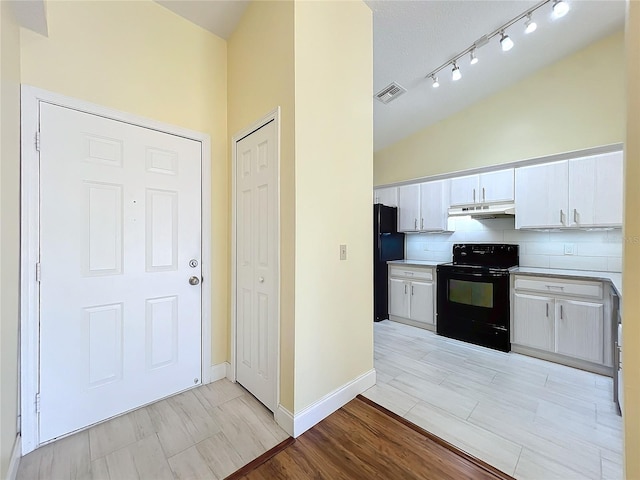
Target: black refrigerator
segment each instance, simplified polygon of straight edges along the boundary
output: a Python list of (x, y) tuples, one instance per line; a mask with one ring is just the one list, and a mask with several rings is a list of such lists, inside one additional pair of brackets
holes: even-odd
[(380, 321), (389, 318), (388, 309), (388, 270), (387, 261), (404, 259), (404, 233), (397, 233), (397, 208), (387, 206), (380, 204), (374, 204), (373, 212), (374, 214), (374, 230), (373, 234), (374, 250), (374, 321)]

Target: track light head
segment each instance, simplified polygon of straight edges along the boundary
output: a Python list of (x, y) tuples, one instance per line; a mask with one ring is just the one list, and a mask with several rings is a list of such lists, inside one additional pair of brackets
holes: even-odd
[(478, 63), (478, 59), (475, 53), (475, 48), (471, 50), (470, 55), (470, 64), (473, 65), (477, 64)]
[(431, 75), (432, 81), (433, 81), (432, 86), (434, 88), (438, 88), (440, 85), (438, 79), (439, 78), (435, 75)]
[(504, 30), (501, 34), (500, 44), (501, 44), (502, 51), (506, 52), (512, 49), (514, 45), (514, 43), (509, 36), (504, 33)]
[(525, 33), (528, 34), (533, 33), (537, 28), (537, 26), (536, 22), (532, 21), (532, 16), (530, 12), (527, 16), (527, 20), (525, 22)]
[(560, 18), (566, 15), (570, 9), (569, 5), (566, 1), (562, 0), (554, 0), (553, 7), (552, 6), (553, 12), (553, 17), (556, 18)]
[(460, 70), (455, 61), (453, 62), (452, 75), (452, 79), (453, 81), (457, 81), (461, 79), (462, 77)]

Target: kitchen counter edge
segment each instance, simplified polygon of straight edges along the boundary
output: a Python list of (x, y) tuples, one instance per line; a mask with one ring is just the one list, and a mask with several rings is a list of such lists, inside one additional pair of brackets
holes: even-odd
[(387, 261), (387, 264), (392, 265), (418, 266), (436, 267), (436, 266), (446, 262), (427, 261), (419, 260), (413, 260), (405, 259), (403, 260), (393, 260)]
[(540, 276), (563, 277), (569, 277), (592, 280), (603, 281), (608, 281), (613, 287), (621, 299), (622, 297), (622, 274), (615, 272), (588, 271), (559, 269), (543, 268), (525, 267), (517, 267), (511, 271), (512, 274), (533, 275)]

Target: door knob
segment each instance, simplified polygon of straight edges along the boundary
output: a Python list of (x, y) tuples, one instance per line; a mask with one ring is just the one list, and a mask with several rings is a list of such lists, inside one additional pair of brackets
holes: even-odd
[(189, 266), (192, 268), (196, 268), (198, 265), (198, 261), (195, 259), (191, 259), (189, 262)]
[(259, 283), (264, 283), (264, 279), (265, 281), (264, 277), (260, 276), (258, 279)]
[(191, 276), (189, 279), (189, 284), (194, 286), (199, 284), (200, 283), (200, 279), (199, 278), (195, 276)]

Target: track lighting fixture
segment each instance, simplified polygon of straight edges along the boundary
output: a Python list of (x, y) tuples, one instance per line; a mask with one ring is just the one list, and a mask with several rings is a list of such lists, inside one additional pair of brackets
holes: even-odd
[(470, 65), (478, 64), (477, 49), (489, 43), (492, 38), (499, 36), (500, 46), (502, 51), (506, 52), (512, 49), (514, 45), (513, 40), (505, 32), (510, 27), (524, 19), (524, 28), (526, 34), (532, 33), (537, 29), (537, 25), (533, 18), (534, 13), (545, 5), (552, 3), (552, 18), (559, 18), (567, 14), (570, 9), (567, 0), (540, 0), (539, 2), (522, 13), (518, 15), (491, 32), (482, 36), (467, 48), (456, 55), (452, 57), (425, 76), (431, 78), (433, 87), (437, 88), (439, 85), (437, 74), (441, 71), (450, 66), (452, 67), (452, 80), (457, 81), (463, 77), (457, 63), (463, 56), (470, 54)]
[(470, 53), (470, 64), (473, 65), (477, 64), (478, 63), (478, 59), (475, 53), (475, 47)]
[(457, 62), (453, 62), (452, 75), (452, 79), (453, 81), (457, 81), (461, 79), (462, 77), (462, 75), (459, 68), (456, 63)]
[(512, 49), (514, 45), (514, 43), (509, 36), (504, 33), (504, 30), (501, 34), (500, 44), (503, 52), (506, 52)]
[(527, 16), (527, 20), (525, 22), (525, 33), (528, 34), (533, 33), (537, 28), (537, 23), (532, 20), (532, 16), (530, 12)]
[(564, 16), (568, 13), (569, 9), (569, 6), (567, 2), (562, 0), (554, 0), (553, 7), (552, 6), (553, 12), (553, 16), (556, 18), (560, 18)]

